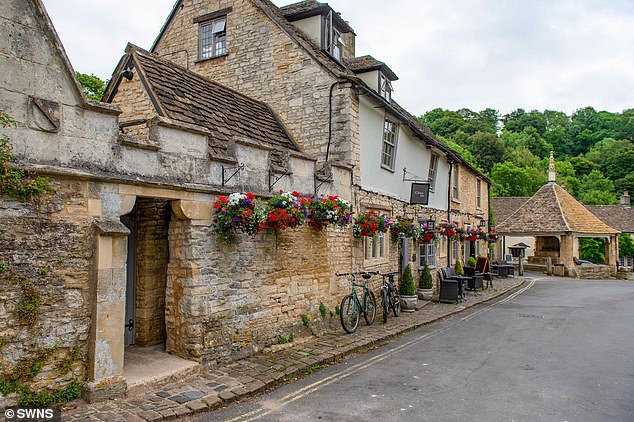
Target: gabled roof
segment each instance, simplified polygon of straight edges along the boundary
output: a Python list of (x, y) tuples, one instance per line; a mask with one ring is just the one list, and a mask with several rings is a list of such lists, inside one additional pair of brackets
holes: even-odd
[(502, 234), (562, 234), (570, 232), (578, 234), (611, 235), (619, 232), (607, 225), (586, 209), (583, 205), (557, 184), (553, 182), (549, 182), (506, 219), (496, 225), (497, 230)]
[[(227, 142), (234, 136), (241, 136), (274, 147), (299, 151), (298, 147), (287, 132), (275, 114), (267, 104), (253, 99), (215, 82), (209, 80), (176, 64), (158, 57), (136, 46), (129, 44), (126, 50), (127, 55), (121, 63), (133, 64), (137, 70), (149, 96), (159, 116), (166, 117), (178, 122), (199, 126), (211, 130), (214, 142)], [(119, 80), (108, 86), (109, 101), (114, 97), (114, 88), (122, 76), (118, 76)]]
[(602, 221), (606, 224), (624, 233), (634, 233), (634, 208), (623, 205), (586, 205), (586, 208)]
[(32, 8), (36, 17), (42, 26), (43, 31), (49, 37), (48, 42), (52, 45), (53, 54), (57, 54), (62, 62), (62, 66), (71, 83), (73, 91), (80, 103), (83, 107), (98, 110), (96, 111), (112, 114), (120, 114), (119, 108), (111, 105), (87, 99), (83, 90), (77, 79), (75, 72), (58, 35), (48, 14), (44, 5), (41, 0), (31, 0)]
[(366, 56), (357, 57), (347, 60), (346, 64), (348, 68), (356, 74), (375, 70), (379, 70), (382, 72), (392, 81), (398, 80), (397, 76), (385, 63), (380, 61), (376, 59), (370, 55), (364, 55)]
[[(443, 144), (435, 137), (431, 131), (419, 122), (417, 118), (405, 110), (393, 100), (388, 102), (377, 94), (375, 90), (368, 86), (347, 67), (330, 56), (290, 22), (282, 10), (269, 0), (248, 0), (284, 31), (321, 66), (336, 78), (349, 81), (354, 84), (374, 93), (374, 99), (388, 108), (401, 115), (410, 129), (425, 142), (447, 153), (450, 159), (457, 162), (469, 168), (490, 184), (489, 179), (462, 158), (459, 154)], [(183, 0), (177, 0), (170, 14), (153, 44), (151, 51), (155, 50), (163, 35), (183, 4)], [(324, 4), (328, 7), (327, 3), (320, 3), (313, 0), (304, 1), (286, 7), (288, 11), (314, 8)]]
[(506, 220), (524, 204), (530, 197), (491, 197), (491, 206), (494, 218), (496, 225), (500, 224)]
[(347, 22), (341, 18), (340, 14), (336, 12), (330, 7), (328, 3), (322, 3), (315, 0), (306, 0), (280, 7), (282, 13), (290, 22), (318, 15), (325, 15), (331, 10), (333, 18), (337, 26), (344, 32), (354, 32), (353, 30)]

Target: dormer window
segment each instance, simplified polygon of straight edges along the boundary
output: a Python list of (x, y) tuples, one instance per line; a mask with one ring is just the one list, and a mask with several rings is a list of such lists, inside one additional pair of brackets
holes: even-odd
[(391, 82), (383, 73), (379, 72), (379, 94), (389, 102), (391, 99), (392, 87)]
[(194, 20), (194, 22), (199, 23), (199, 60), (204, 60), (225, 55), (227, 54), (226, 31), (227, 18), (226, 13), (231, 9), (225, 9), (221, 11), (208, 14)]
[(333, 23), (333, 13), (331, 10), (324, 18), (323, 32), (324, 36), (324, 48), (332, 57), (341, 62), (343, 58), (343, 51), (344, 43), (342, 37), (342, 33)]

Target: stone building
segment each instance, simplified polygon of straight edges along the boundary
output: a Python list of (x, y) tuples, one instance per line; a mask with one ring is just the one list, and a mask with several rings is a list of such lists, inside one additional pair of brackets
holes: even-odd
[[(394, 217), (404, 215), (418, 221), (432, 218), (439, 223), (450, 218), (462, 226), (473, 225), (488, 220), (488, 201), (489, 181), (454, 152), (438, 141), (431, 132), (393, 99), (393, 86), (399, 78), (387, 65), (371, 56), (355, 57), (356, 34), (349, 23), (326, 3), (308, 0), (279, 8), (268, 0), (207, 0), (203, 1), (177, 1), (152, 47), (151, 52), (271, 105), (305, 151), (313, 155), (321, 172), (328, 175), (333, 164), (351, 168), (355, 212), (372, 208)], [(448, 265), (447, 250), (459, 250), (440, 243), (428, 245), (402, 245), (401, 254), (411, 260), (416, 270), (426, 260), (432, 267)], [(396, 269), (395, 253), (386, 252), (384, 257), (366, 257), (364, 244), (359, 246), (352, 267), (359, 268)], [(429, 204), (425, 207), (409, 206), (411, 181), (430, 182)], [(459, 253), (485, 250), (485, 241)], [(451, 192), (457, 189), (465, 200), (460, 202)]]
[[(420, 221), (449, 219), (473, 226), (488, 215), (488, 181), (392, 99), (391, 84), (397, 77), (386, 65), (371, 58), (355, 58), (353, 29), (326, 5), (310, 1), (279, 9), (267, 0), (217, 1), (178, 1), (150, 53), (130, 44), (114, 73), (102, 104), (85, 98), (41, 0), (11, 0), (0, 5), (0, 26), (8, 41), (0, 44), (0, 109), (14, 117), (18, 126), (2, 129), (11, 140), (17, 166), (50, 177), (55, 191), (41, 202), (25, 202), (6, 197), (0, 202), (0, 242), (1, 284), (0, 363), (4, 380), (21, 367), (37, 364), (42, 370), (22, 382), (31, 389), (62, 389), (72, 381), (85, 382), (87, 399), (98, 400), (126, 393), (126, 345), (157, 346), (182, 358), (213, 364), (250, 354), (302, 328), (302, 316), (317, 315), (322, 304), (332, 311), (349, 287), (347, 281), (334, 273), (359, 269), (397, 271), (408, 261), (420, 263), (422, 254), (430, 264), (446, 265), (448, 245), (413, 246), (390, 242), (387, 237), (355, 239), (351, 229), (330, 228), (317, 234), (305, 227), (275, 235), (266, 231), (254, 239), (244, 234), (231, 244), (220, 241), (213, 226), (213, 203), (220, 195), (249, 191), (264, 199), (279, 189), (317, 195), (337, 195), (352, 202), (354, 213), (371, 209)], [(37, 295), (37, 319), (28, 325), (15, 318), (26, 295), (23, 280), (29, 277)], [(428, 207), (409, 206), (409, 179), (432, 184)], [(17, 395), (4, 396), (2, 405), (14, 403)]]
[[(554, 266), (555, 275), (586, 278), (603, 278), (616, 275), (618, 254), (618, 237), (619, 231), (607, 225), (593, 214), (564, 189), (557, 184), (555, 171), (553, 154), (551, 152), (549, 175), (549, 182), (524, 203), (513, 213), (496, 226), (502, 236), (529, 236), (535, 238), (533, 255), (528, 257), (529, 268), (545, 270), (549, 260)], [(605, 238), (605, 265), (595, 266), (579, 265), (579, 238)]]

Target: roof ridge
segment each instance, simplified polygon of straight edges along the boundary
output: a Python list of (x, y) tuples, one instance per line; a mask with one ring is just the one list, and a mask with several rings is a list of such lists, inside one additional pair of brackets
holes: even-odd
[(568, 228), (568, 231), (572, 231), (572, 229), (565, 214), (561, 205), (560, 199), (556, 189), (555, 188), (556, 184), (558, 186), (556, 182), (549, 182), (548, 185), (551, 185), (553, 192), (555, 196), (557, 205), (560, 211), (562, 217), (564, 221), (566, 228)]

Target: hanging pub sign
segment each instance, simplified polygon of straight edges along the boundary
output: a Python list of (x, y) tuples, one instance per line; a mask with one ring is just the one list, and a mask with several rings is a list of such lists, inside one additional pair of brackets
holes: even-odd
[(412, 183), (411, 190), (410, 200), (410, 204), (428, 205), (430, 185), (429, 183)]

